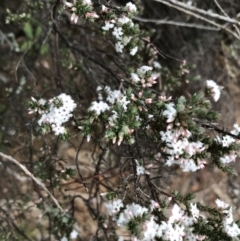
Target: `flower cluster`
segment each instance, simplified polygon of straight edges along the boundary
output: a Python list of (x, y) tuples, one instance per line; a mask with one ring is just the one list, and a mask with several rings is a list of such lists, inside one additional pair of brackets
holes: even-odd
[(207, 91), (214, 100), (216, 103), (219, 100), (222, 88), (222, 87), (216, 84), (217, 83), (212, 80), (207, 80), (206, 83), (206, 87)]
[[(112, 91), (109, 86), (105, 86), (103, 90), (102, 87), (99, 86), (97, 89), (98, 93), (99, 102), (95, 101), (92, 102), (91, 105), (88, 110), (92, 112), (94, 112), (95, 115), (98, 116), (111, 108), (116, 104), (120, 105), (125, 112), (127, 109), (127, 107), (130, 102), (131, 101), (127, 100), (127, 96), (120, 91), (118, 90), (114, 90)], [(102, 101), (103, 97), (102, 98), (102, 94), (103, 92), (106, 96), (106, 102)], [(110, 119), (113, 121), (116, 117), (116, 112), (113, 112), (113, 116)]]
[(170, 103), (165, 104), (166, 111), (165, 109), (162, 114), (167, 118), (167, 122), (166, 120), (167, 123), (173, 122), (177, 114), (177, 111), (176, 111), (174, 103), (170, 102)]
[(101, 11), (104, 16), (104, 25), (101, 27), (102, 31), (107, 32), (111, 32), (111, 34), (114, 38), (116, 40), (115, 47), (115, 48), (118, 53), (122, 53), (124, 48), (128, 45), (130, 50), (130, 55), (134, 56), (137, 52), (138, 50), (138, 46), (134, 44), (134, 39), (139, 33), (139, 31), (138, 26), (135, 25), (131, 19), (132, 15), (136, 13), (137, 10), (136, 5), (130, 2), (126, 4), (126, 5), (123, 9), (122, 14), (114, 14), (114, 10), (110, 9), (103, 5), (102, 7), (102, 11)]
[(114, 215), (120, 211), (120, 207), (121, 208), (124, 206), (122, 200), (120, 199), (115, 199), (117, 200), (113, 200), (106, 202), (105, 201), (105, 206), (107, 209), (108, 213), (110, 216)]
[[(139, 68), (138, 68), (136, 72), (137, 73), (131, 73), (131, 81), (136, 84), (140, 83), (143, 89), (144, 88), (151, 87), (158, 82), (156, 80), (159, 78), (160, 74), (159, 72), (155, 71), (153, 71), (153, 67), (147, 66), (143, 66)], [(153, 62), (156, 63), (153, 65), (158, 67), (158, 62)], [(155, 67), (156, 71), (157, 70), (160, 69)]]
[(77, 106), (76, 104), (70, 96), (64, 93), (63, 93), (58, 96), (53, 98), (48, 101), (41, 99), (38, 102), (36, 99), (32, 98), (32, 100), (29, 104), (30, 108), (30, 113), (36, 112), (43, 116), (38, 120), (38, 124), (40, 128), (44, 134), (50, 131), (50, 130), (54, 132), (55, 135), (62, 135), (66, 133), (67, 131), (63, 125), (65, 123), (73, 116), (72, 113), (76, 107)]
[[(221, 137), (219, 136), (217, 136), (215, 140), (221, 147), (222, 148), (224, 148), (225, 152), (220, 158), (220, 162), (223, 164), (228, 164), (226, 163), (234, 162), (239, 154), (237, 149), (234, 149), (234, 145), (237, 144), (239, 144), (239, 140), (237, 140), (234, 138), (228, 135), (225, 135)], [(234, 124), (234, 129), (229, 133), (236, 136), (239, 136), (240, 132), (240, 128), (238, 124)]]
[[(200, 111), (201, 117), (203, 112), (207, 118), (215, 118), (212, 112), (208, 111), (210, 102), (200, 93), (194, 95), (188, 102), (183, 96), (174, 101), (169, 97), (153, 95), (148, 89), (155, 83), (160, 73), (156, 71), (162, 66), (156, 63), (152, 66), (143, 66), (131, 73), (131, 83), (135, 88), (135, 92), (130, 89), (123, 92), (119, 90), (112, 90), (107, 85), (103, 88), (99, 86), (97, 89), (98, 97), (98, 101), (93, 101), (89, 109), (89, 121), (84, 125), (79, 127), (84, 135), (88, 137), (88, 141), (93, 133), (90, 124), (103, 120), (106, 128), (105, 138), (113, 143), (117, 142), (119, 146), (124, 139), (129, 144), (135, 143), (135, 136), (131, 134), (137, 129), (145, 125), (146, 129), (145, 134), (152, 133), (152, 126), (156, 123), (160, 123), (161, 127), (156, 137), (161, 145), (160, 150), (166, 165), (169, 166), (176, 164), (180, 166), (184, 172), (194, 172), (205, 167), (212, 155), (212, 160), (223, 170), (224, 165), (235, 160), (238, 154), (238, 146), (235, 146), (236, 142), (235, 138), (228, 135), (223, 136), (222, 138), (218, 137), (215, 141), (208, 137), (204, 136), (204, 131), (196, 129), (196, 124), (191, 120), (187, 122), (182, 118), (191, 118), (195, 110), (197, 114), (200, 108), (205, 108), (204, 112)], [(137, 175), (146, 174), (146, 170), (137, 163), (136, 168)], [(235, 135), (239, 134), (239, 128), (235, 125), (236, 128), (231, 132)], [(224, 152), (218, 153), (219, 147), (225, 148)], [(190, 123), (190, 129), (187, 123)]]
[(138, 49), (137, 42), (138, 42), (137, 38), (139, 33), (139, 29), (137, 25), (133, 23), (132, 18), (134, 14), (136, 14), (137, 10), (136, 5), (130, 2), (126, 4), (123, 8), (118, 7), (112, 8), (107, 7), (104, 5), (101, 6), (101, 10), (98, 15), (95, 10), (94, 12), (93, 4), (91, 0), (73, 0), (73, 2), (69, 2), (64, 0), (64, 5), (68, 8), (71, 13), (71, 21), (76, 24), (78, 22), (79, 16), (87, 20), (93, 21), (99, 18), (99, 22), (102, 24), (101, 29), (104, 34), (111, 32), (112, 37), (116, 40), (115, 48), (118, 53), (122, 53), (124, 48), (128, 46), (131, 55), (133, 56), (137, 53)]
[[(128, 229), (132, 241), (150, 241), (154, 240), (175, 241), (191, 241), (212, 240), (210, 235), (216, 230), (218, 240), (230, 239), (239, 240), (240, 230), (238, 226), (234, 221), (231, 207), (220, 200), (216, 200), (217, 210), (204, 207), (199, 204), (190, 203), (191, 198), (173, 197), (157, 186), (163, 172), (162, 164), (169, 166), (176, 164), (180, 166), (184, 172), (193, 172), (205, 167), (206, 163), (211, 161), (223, 170), (226, 164), (234, 161), (239, 153), (240, 145), (236, 138), (240, 136), (240, 127), (235, 124), (232, 132), (218, 131), (224, 135), (213, 137), (208, 130), (215, 130), (211, 122), (216, 120), (216, 114), (211, 109), (211, 103), (206, 97), (211, 96), (215, 102), (219, 100), (222, 87), (218, 86), (213, 80), (207, 80), (205, 94), (200, 92), (188, 98), (175, 96), (174, 98), (164, 96), (160, 94), (173, 90), (169, 86), (180, 86), (180, 81), (174, 79), (169, 70), (169, 78), (162, 78), (162, 84), (153, 88), (160, 76), (167, 73), (156, 60), (157, 56), (157, 50), (153, 50), (153, 46), (147, 38), (143, 40), (149, 43), (150, 60), (144, 55), (146, 62), (136, 67), (141, 58), (139, 54), (134, 61), (126, 63), (135, 65), (126, 67), (127, 73), (115, 73), (123, 79), (117, 88), (111, 80), (111, 87), (99, 85), (96, 90), (97, 99), (92, 101), (86, 112), (86, 116), (76, 116), (74, 122), (88, 142), (92, 136), (100, 147), (100, 151), (104, 151), (99, 156), (99, 163), (94, 162), (99, 169), (92, 178), (97, 185), (103, 184), (104, 188), (114, 189), (113, 187), (105, 185), (105, 178), (100, 182), (95, 182), (96, 176), (110, 174), (114, 168), (120, 170), (120, 178), (122, 182), (118, 185), (117, 190), (110, 193), (105, 206), (109, 214), (118, 227)], [(132, 19), (133, 15), (137, 13), (136, 5), (130, 2), (123, 7), (110, 6), (89, 0), (63, 0), (64, 6), (71, 14), (71, 21), (76, 24), (80, 17), (86, 20), (97, 21), (103, 35), (110, 36), (114, 43), (116, 52), (121, 53), (127, 49), (130, 56), (135, 56), (141, 48), (140, 40), (144, 35)], [(63, 93), (47, 101), (43, 99), (37, 100), (33, 98), (29, 103), (30, 113), (36, 113), (40, 115), (38, 124), (43, 134), (52, 132), (56, 135), (64, 136), (68, 134), (65, 124), (72, 116), (77, 105), (70, 96)], [(108, 159), (111, 148), (115, 143), (119, 145), (124, 144), (119, 150), (114, 146), (114, 153), (120, 156), (116, 163), (111, 163), (112, 158)], [(190, 72), (184, 60), (179, 72), (182, 79)], [(105, 83), (105, 77), (110, 75), (99, 74), (98, 83)], [(73, 230), (69, 237), (73, 240), (77, 238), (78, 232)], [(111, 63), (110, 70), (124, 69), (123, 64), (116, 68)], [(107, 239), (108, 230), (103, 222)], [(172, 83), (163, 83), (172, 78)], [(68, 240), (67, 236), (63, 236), (62, 241)], [(98, 188), (94, 188), (96, 197)], [(121, 236), (118, 240), (125, 240)], [(148, 62), (151, 66), (144, 65)], [(203, 212), (207, 212), (206, 218)], [(122, 195), (123, 199), (117, 198)], [(164, 199), (163, 195), (169, 197)], [(99, 219), (99, 224), (103, 221)]]
[[(196, 241), (209, 240), (208, 233), (202, 234), (202, 229), (199, 233), (197, 228), (199, 223), (201, 223), (201, 229), (207, 228), (209, 224), (207, 219), (203, 213), (201, 213), (196, 204), (190, 203), (185, 210), (176, 204), (164, 211), (157, 202), (151, 200), (151, 205), (147, 208), (135, 203), (124, 206), (121, 200), (120, 199), (112, 201), (109, 209), (109, 203), (105, 204), (109, 212), (109, 214), (120, 228), (127, 228), (131, 235), (131, 240), (138, 241), (151, 241), (156, 239), (154, 238), (160, 238), (167, 241), (178, 241), (191, 240)], [(216, 229), (220, 229), (229, 237), (236, 237), (240, 234), (240, 230), (236, 223), (234, 223), (232, 212), (232, 208), (217, 198), (216, 202), (219, 212), (223, 214), (219, 226), (215, 226)], [(161, 219), (160, 219), (157, 213), (170, 213)], [(122, 236), (120, 240), (125, 240)]]
[(73, 2), (68, 2), (65, 0), (63, 1), (65, 6), (68, 7), (71, 13), (71, 21), (76, 24), (78, 22), (79, 16), (87, 20), (93, 20), (99, 18), (99, 16), (93, 9), (93, 5), (91, 0), (73, 0)]
[[(79, 233), (75, 230), (72, 230), (71, 234), (70, 232), (70, 240), (74, 240), (77, 238), (78, 234)], [(63, 237), (63, 239), (62, 237), (60, 241), (69, 241), (69, 239), (67, 237)]]
[(144, 167), (139, 164), (138, 160), (135, 159), (136, 165), (136, 172), (137, 176), (139, 176), (146, 173), (146, 171)]
[(181, 126), (179, 129), (163, 131), (160, 132), (161, 139), (166, 145), (166, 146), (163, 150), (163, 152), (167, 154), (167, 156), (166, 165), (170, 166), (174, 164), (178, 164), (185, 172), (191, 171), (193, 172), (199, 169), (204, 168), (204, 164), (206, 164), (206, 160), (202, 159), (199, 154), (203, 152), (206, 148), (206, 147), (203, 143), (199, 141), (195, 142), (189, 140), (192, 134), (187, 130), (183, 129)]
[[(99, 119), (101, 114), (104, 114), (108, 116), (106, 125), (112, 134), (108, 135), (106, 132), (106, 137), (111, 140), (114, 144), (118, 138), (118, 145), (120, 145), (123, 140), (124, 136), (133, 132), (127, 125), (122, 124), (117, 127), (117, 123), (119, 119), (119, 115), (124, 115), (128, 108), (130, 101), (126, 94), (121, 92), (120, 90), (111, 90), (110, 86), (105, 86), (103, 89), (100, 85), (97, 89), (99, 101), (93, 101), (90, 106), (88, 110), (90, 114), (90, 125), (95, 120)], [(79, 127), (82, 131), (84, 135), (88, 137), (88, 140), (90, 140), (91, 133), (90, 132), (89, 123), (86, 125)]]
[(217, 198), (216, 203), (217, 205), (220, 210), (221, 213), (224, 214), (224, 217), (222, 221), (222, 229), (226, 232), (229, 237), (236, 237), (240, 235), (240, 229), (236, 223), (234, 223), (234, 221), (232, 211), (232, 207), (229, 207), (229, 205), (218, 199)]

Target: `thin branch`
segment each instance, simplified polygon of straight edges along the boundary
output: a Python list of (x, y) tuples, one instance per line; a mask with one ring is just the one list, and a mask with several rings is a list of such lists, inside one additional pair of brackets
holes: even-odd
[[(170, 2), (185, 9), (195, 12), (196, 12), (209, 17), (216, 18), (229, 23), (240, 25), (240, 22), (227, 16), (228, 17), (224, 16), (218, 14), (209, 12), (202, 9), (197, 8), (193, 7), (181, 2), (174, 0), (168, 0), (168, 2)], [(156, 0), (154, 1), (163, 2), (160, 0)]]
[[(214, 1), (216, 5), (220, 10), (226, 17), (230, 18), (228, 15), (218, 2), (219, 1), (215, 0)], [(238, 26), (237, 28), (236, 24), (233, 25), (239, 36), (240, 36), (240, 32)]]
[(209, 26), (202, 25), (198, 24), (181, 22), (168, 20), (149, 19), (138, 17), (134, 17), (133, 19), (137, 20), (137, 21), (149, 23), (153, 23), (157, 25), (162, 25), (162, 24), (178, 26), (191, 28), (195, 28), (200, 29), (214, 31), (218, 31), (222, 28), (216, 28)]
[(109, 68), (100, 62), (95, 59), (91, 54), (88, 54), (84, 51), (78, 48), (69, 42), (68, 38), (60, 31), (56, 23), (54, 21), (54, 25), (53, 25), (55, 30), (59, 35), (59, 36), (70, 49), (74, 50), (92, 62), (99, 66), (107, 72), (111, 74), (117, 81), (119, 83), (121, 83), (121, 78), (118, 77), (114, 72), (111, 68)]
[(194, 17), (198, 19), (200, 19), (211, 24), (212, 25), (218, 27), (216, 28), (220, 28), (226, 31), (232, 35), (236, 38), (240, 40), (240, 37), (234, 32), (229, 29), (225, 26), (219, 24), (200, 15), (187, 10), (184, 8), (182, 8), (164, 0), (156, 0), (154, 1), (160, 2), (170, 7), (174, 8), (178, 10)]
[(86, 138), (83, 138), (78, 148), (75, 160), (75, 162), (79, 176), (81, 181), (84, 186), (86, 191), (88, 192), (88, 188), (87, 188), (85, 180), (84, 180), (82, 175), (80, 171), (80, 165), (79, 167), (78, 157), (80, 152), (85, 139)]
[(228, 18), (229, 18), (229, 17), (225, 11), (218, 2), (219, 1), (215, 0), (214, 1), (216, 5), (224, 15)]
[(230, 136), (236, 139), (239, 139), (240, 141), (240, 136), (233, 134), (223, 129), (222, 129), (211, 123), (207, 123), (195, 118), (193, 118), (194, 121), (201, 126), (208, 129), (213, 130), (219, 133)]
[(65, 213), (65, 212), (56, 199), (51, 193), (45, 186), (44, 184), (35, 177), (34, 176), (26, 167), (17, 161), (17, 160), (10, 156), (3, 154), (5, 153), (0, 152), (0, 156), (3, 157), (3, 161), (5, 159), (15, 164), (27, 175), (38, 185), (47, 192), (55, 204), (61, 212)]

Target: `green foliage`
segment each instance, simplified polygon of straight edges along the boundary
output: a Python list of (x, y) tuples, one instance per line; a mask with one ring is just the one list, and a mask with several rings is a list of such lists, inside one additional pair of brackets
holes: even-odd
[(72, 227), (74, 223), (74, 219), (70, 216), (67, 214), (62, 214), (60, 210), (57, 208), (52, 207), (48, 206), (46, 209), (46, 215), (50, 217), (51, 218), (51, 222), (52, 224), (50, 232), (58, 237), (69, 237), (70, 234), (72, 230)]

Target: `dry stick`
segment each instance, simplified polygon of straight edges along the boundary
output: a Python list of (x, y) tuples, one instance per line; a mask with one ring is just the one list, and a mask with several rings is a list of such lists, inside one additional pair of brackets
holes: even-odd
[(60, 211), (64, 213), (65, 212), (56, 199), (51, 193), (45, 186), (45, 185), (36, 178), (34, 176), (31, 172), (29, 172), (27, 168), (12, 157), (4, 154), (5, 153), (0, 152), (0, 156), (15, 164), (27, 175), (32, 178), (35, 183), (37, 184), (48, 193), (51, 198), (55, 204), (59, 209)]
[[(229, 16), (228, 15), (218, 2), (219, 1), (215, 0), (214, 1), (216, 5), (225, 16), (229, 18)], [(238, 26), (237, 28), (236, 24), (233, 24), (234, 27), (239, 36), (240, 36), (240, 32)]]
[(170, 3), (163, 0), (156, 0), (154, 1), (160, 2), (168, 6), (179, 10), (180, 11), (195, 17), (196, 18), (200, 19), (213, 25), (226, 31), (231, 34), (236, 38), (240, 40), (240, 37), (237, 35), (232, 31), (224, 26), (223, 26), (219, 24), (217, 24), (217, 23), (202, 16), (187, 10), (183, 8), (182, 8)]
[(87, 193), (89, 192), (87, 191), (89, 191), (87, 186), (85, 180), (84, 180), (80, 170), (80, 166), (78, 161), (78, 157), (81, 150), (83, 144), (85, 140), (85, 137), (84, 137), (81, 142), (78, 148), (75, 159), (75, 162), (77, 169), (78, 174), (80, 178), (80, 180), (84, 186)]
[(173, 21), (168, 20), (148, 19), (139, 17), (135, 16), (137, 17), (133, 17), (133, 19), (141, 22), (152, 23), (156, 24), (157, 25), (162, 25), (162, 24), (178, 26), (185, 27), (200, 29), (214, 31), (219, 31), (220, 29), (221, 28), (216, 28), (208, 26), (197, 24), (192, 24), (183, 22)]
[[(168, 0), (168, 2), (170, 2), (179, 6), (185, 9), (199, 13), (209, 17), (216, 18), (224, 21), (227, 22), (235, 24), (240, 25), (240, 22), (231, 18), (220, 15), (215, 13), (211, 13), (202, 9), (196, 8), (180, 2), (175, 0)], [(159, 0), (158, 0), (154, 0), (156, 1), (163, 2)]]

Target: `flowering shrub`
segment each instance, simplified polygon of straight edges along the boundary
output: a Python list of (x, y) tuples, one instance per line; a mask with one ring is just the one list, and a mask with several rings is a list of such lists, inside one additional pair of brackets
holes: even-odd
[[(82, 184), (89, 195), (89, 202), (82, 198), (86, 202), (90, 212), (98, 222), (99, 233), (95, 234), (96, 240), (129, 240), (138, 241), (164, 240), (168, 241), (195, 240), (240, 240), (239, 222), (234, 222), (232, 207), (217, 198), (215, 209), (193, 202), (194, 194), (183, 196), (177, 191), (167, 192), (161, 189), (161, 175), (167, 175), (175, 168), (179, 168), (184, 172), (197, 172), (212, 165), (231, 175), (234, 171), (230, 165), (240, 155), (240, 127), (236, 123), (230, 131), (225, 130), (214, 124), (220, 115), (212, 109), (212, 101), (217, 102), (221, 96), (222, 87), (212, 80), (205, 80), (205, 90), (201, 89), (190, 96), (179, 95), (173, 90), (182, 85), (182, 79), (191, 78), (190, 69), (184, 60), (176, 75), (170, 75), (167, 67), (163, 67), (159, 61), (156, 49), (150, 40), (151, 31), (146, 31), (136, 24), (133, 19), (138, 12), (135, 3), (129, 2), (124, 6), (106, 5), (89, 0), (80, 0), (66, 1), (60, 3), (56, 12), (51, 15), (57, 17), (51, 24), (56, 34), (71, 51), (63, 49), (61, 55), (69, 57), (61, 63), (56, 62), (56, 85), (61, 94), (53, 92), (46, 97), (32, 96), (28, 102), (28, 110), (35, 126), (34, 135), (54, 140), (60, 137), (62, 141), (70, 141), (77, 135), (82, 135), (82, 141), (78, 145), (75, 161), (78, 176), (75, 181)], [(64, 12), (73, 27), (81, 23), (92, 28), (101, 35), (101, 40), (90, 40), (89, 49), (99, 41), (103, 44), (107, 40), (114, 48), (108, 52), (98, 48), (88, 52), (69, 41), (70, 37), (63, 34), (59, 24), (55, 20), (60, 18), (59, 12)], [(48, 207), (41, 201), (38, 207), (51, 218), (54, 227), (51, 234), (57, 240), (75, 240), (80, 232), (74, 229), (71, 208), (63, 212), (55, 207)], [(58, 160), (51, 163), (52, 150), (46, 141), (39, 154), (46, 165), (36, 164), (34, 174), (47, 183), (47, 179), (55, 187), (60, 187), (61, 181), (74, 176), (73, 171), (59, 164), (62, 169), (58, 170), (54, 165)], [(91, 146), (92, 142), (100, 150), (95, 161), (95, 171), (90, 182), (84, 176), (78, 161), (78, 157), (85, 139)], [(88, 86), (88, 80), (80, 87), (72, 81), (81, 70), (93, 81)], [(101, 180), (105, 173), (111, 174), (112, 169), (118, 170), (111, 175), (119, 178), (112, 185)], [(69, 79), (62, 80), (60, 74), (60, 65), (69, 75)], [(97, 209), (90, 203), (93, 195), (101, 207)], [(91, 97), (85, 100), (84, 92), (91, 93)], [(99, 60), (97, 55), (92, 57), (91, 53), (105, 56)], [(158, 84), (163, 80), (164, 88), (159, 88)], [(53, 57), (56, 61), (60, 54), (59, 52)], [(51, 171), (50, 177), (43, 172)], [(114, 153), (115, 159), (109, 157)], [(106, 190), (100, 189), (101, 184)], [(105, 214), (103, 207), (107, 208)], [(65, 91), (65, 86), (70, 87)], [(6, 22), (10, 22), (9, 16)]]

